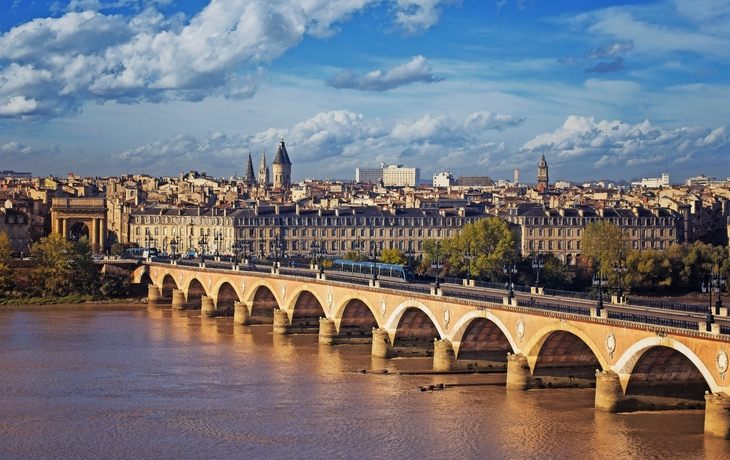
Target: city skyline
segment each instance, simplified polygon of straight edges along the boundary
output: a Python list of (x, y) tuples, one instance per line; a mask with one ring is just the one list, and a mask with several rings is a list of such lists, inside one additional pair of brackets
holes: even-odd
[(250, 149), (255, 162), (264, 149), (271, 159), (283, 135), (293, 164), (291, 180), (354, 178), (356, 167), (375, 167), (381, 162), (420, 168), (424, 180), (440, 170), (509, 180), (517, 168), (522, 182), (534, 182), (540, 157), (545, 154), (552, 180), (629, 179), (670, 173), (673, 183), (704, 173), (722, 180), (730, 176), (729, 157), (727, 56), (730, 52), (730, 6), (720, 0), (638, 1), (630, 5), (608, 0), (576, 5), (572, 2), (420, 0), (255, 1), (75, 0), (39, 4), (26, 0), (14, 0), (7, 14), (0, 18), (0, 158), (4, 168), (44, 174), (117, 175), (123, 172), (168, 176), (195, 169), (218, 177), (243, 176)]

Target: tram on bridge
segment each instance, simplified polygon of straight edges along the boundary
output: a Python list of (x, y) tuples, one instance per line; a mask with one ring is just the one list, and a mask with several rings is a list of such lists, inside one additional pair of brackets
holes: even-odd
[(332, 271), (356, 277), (369, 278), (373, 276), (373, 271), (376, 271), (378, 279), (399, 282), (414, 282), (415, 274), (411, 267), (392, 264), (377, 263), (371, 262), (361, 262), (345, 260), (334, 260), (332, 266)]

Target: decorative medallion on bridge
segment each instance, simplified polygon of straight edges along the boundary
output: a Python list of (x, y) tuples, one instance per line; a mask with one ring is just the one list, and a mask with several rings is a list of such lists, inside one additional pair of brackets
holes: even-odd
[(242, 280), (241, 283), (241, 289), (242, 293), (245, 293), (246, 285), (245, 280)]
[(716, 356), (716, 362), (717, 368), (720, 374), (720, 378), (724, 380), (729, 365), (729, 361), (727, 353), (723, 350), (720, 350)]
[(605, 342), (606, 348), (609, 354), (609, 359), (613, 359), (615, 348), (616, 350), (616, 339), (613, 333), (609, 332), (606, 337)]
[(386, 313), (387, 312), (386, 303), (384, 299), (381, 300), (380, 309), (382, 319), (385, 319)]
[(183, 274), (184, 273), (180, 272), (178, 277), (180, 282), (181, 284), (183, 280)]
[(517, 334), (521, 342), (525, 334), (525, 331), (526, 327), (524, 321), (521, 319), (519, 319), (516, 328)]
[(448, 331), (450, 319), (450, 313), (447, 305), (444, 308), (443, 317), (446, 331), (447, 329)]
[(283, 283), (281, 288), (282, 302), (285, 299), (286, 295), (286, 287)]
[(158, 270), (156, 267), (154, 270), (154, 277), (157, 278), (158, 274)]
[(212, 278), (210, 275), (208, 278), (208, 286), (210, 290), (212, 287)]
[(331, 291), (329, 287), (328, 290), (327, 301), (328, 305), (330, 314), (333, 315), (333, 305), (334, 307), (333, 300), (333, 296)]

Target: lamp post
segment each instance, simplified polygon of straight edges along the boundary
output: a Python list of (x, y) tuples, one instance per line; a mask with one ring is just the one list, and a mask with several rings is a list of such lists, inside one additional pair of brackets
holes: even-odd
[[(709, 310), (707, 320), (707, 331), (711, 332), (711, 324), (714, 323), (714, 315), (719, 314), (722, 307), (721, 291), (727, 283), (727, 279), (725, 274), (720, 275), (718, 272), (715, 272), (706, 274), (703, 278), (702, 286), (702, 293), (706, 292), (709, 293)], [(716, 300), (713, 311), (712, 295), (713, 289), (716, 295)]]
[(321, 278), (324, 273), (324, 268), (322, 259), (324, 254), (326, 253), (326, 249), (323, 242), (318, 243), (314, 240), (310, 245), (312, 256), (318, 266), (318, 272)]
[(375, 242), (371, 242), (371, 246), (370, 250), (373, 264), (372, 269), (372, 279), (374, 283), (377, 279), (377, 258), (379, 257), (379, 253), (377, 248), (377, 244)]
[(360, 236), (361, 235), (358, 235), (355, 241), (356, 248), (357, 252), (357, 260), (360, 261), (360, 254), (362, 247), (362, 242)]
[(214, 234), (214, 238), (213, 238), (215, 246), (215, 260), (218, 261), (220, 260), (220, 253), (219, 251), (220, 245), (223, 240), (223, 236), (221, 231), (215, 229)]
[(440, 271), (443, 265), (440, 256), (440, 241), (436, 241), (436, 260), (431, 262), (431, 266), (435, 271), (435, 280), (434, 287), (437, 291), (440, 287), (440, 283), (439, 281), (440, 275)]
[(200, 253), (200, 263), (203, 264), (205, 263), (205, 253), (207, 250), (207, 245), (208, 247), (207, 241), (204, 235), (201, 235), (201, 236), (198, 242), (199, 243)]
[(464, 259), (468, 262), (466, 263), (467, 267), (467, 275), (466, 277), (467, 285), (470, 285), (471, 275), (471, 261), (474, 255), (475, 255), (472, 251), (470, 246), (467, 251), (465, 251), (464, 255)]
[(539, 289), (540, 271), (544, 269), (545, 263), (543, 257), (540, 255), (538, 255), (532, 259), (532, 269), (536, 272), (535, 289), (537, 292)]
[(508, 263), (504, 264), (502, 268), (503, 274), (508, 275), (508, 282), (504, 285), (508, 292), (508, 300), (511, 302), (514, 297), (514, 289), (513, 278), (517, 273), (517, 264), (514, 259), (510, 259)]
[(275, 259), (275, 268), (278, 269), (279, 267), (279, 263), (280, 253), (282, 248), (281, 244), (281, 240), (279, 235), (278, 234), (272, 242), (272, 246), (271, 249), (273, 250)]
[(603, 290), (606, 283), (607, 279), (605, 275), (603, 275), (599, 272), (593, 276), (592, 282), (593, 286), (598, 287), (598, 300), (596, 304), (597, 310), (600, 317), (600, 312), (603, 307)]
[(170, 247), (172, 252), (171, 263), (173, 266), (176, 262), (176, 256), (178, 244), (176, 237), (173, 237), (169, 244)]
[(612, 264), (612, 271), (617, 274), (617, 288), (616, 292), (619, 305), (622, 302), (622, 297), (623, 293), (622, 288), (622, 280), (623, 274), (627, 272), (628, 268), (621, 255), (619, 255), (619, 262)]
[(414, 251), (412, 245), (412, 241), (409, 241), (408, 244), (405, 254), (407, 258), (407, 266), (411, 268), (411, 261), (414, 255)]
[(150, 249), (151, 239), (152, 239), (151, 236), (150, 230), (151, 229), (147, 228), (145, 230), (145, 248)]

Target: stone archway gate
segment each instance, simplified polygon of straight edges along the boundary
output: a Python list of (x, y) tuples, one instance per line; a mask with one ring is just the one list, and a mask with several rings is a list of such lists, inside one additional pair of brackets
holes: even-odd
[(51, 208), (52, 232), (61, 234), (66, 238), (70, 238), (71, 227), (76, 223), (83, 223), (89, 228), (89, 243), (91, 244), (93, 252), (98, 253), (103, 251), (106, 238), (107, 226), (107, 216), (106, 199), (102, 198), (53, 198)]

